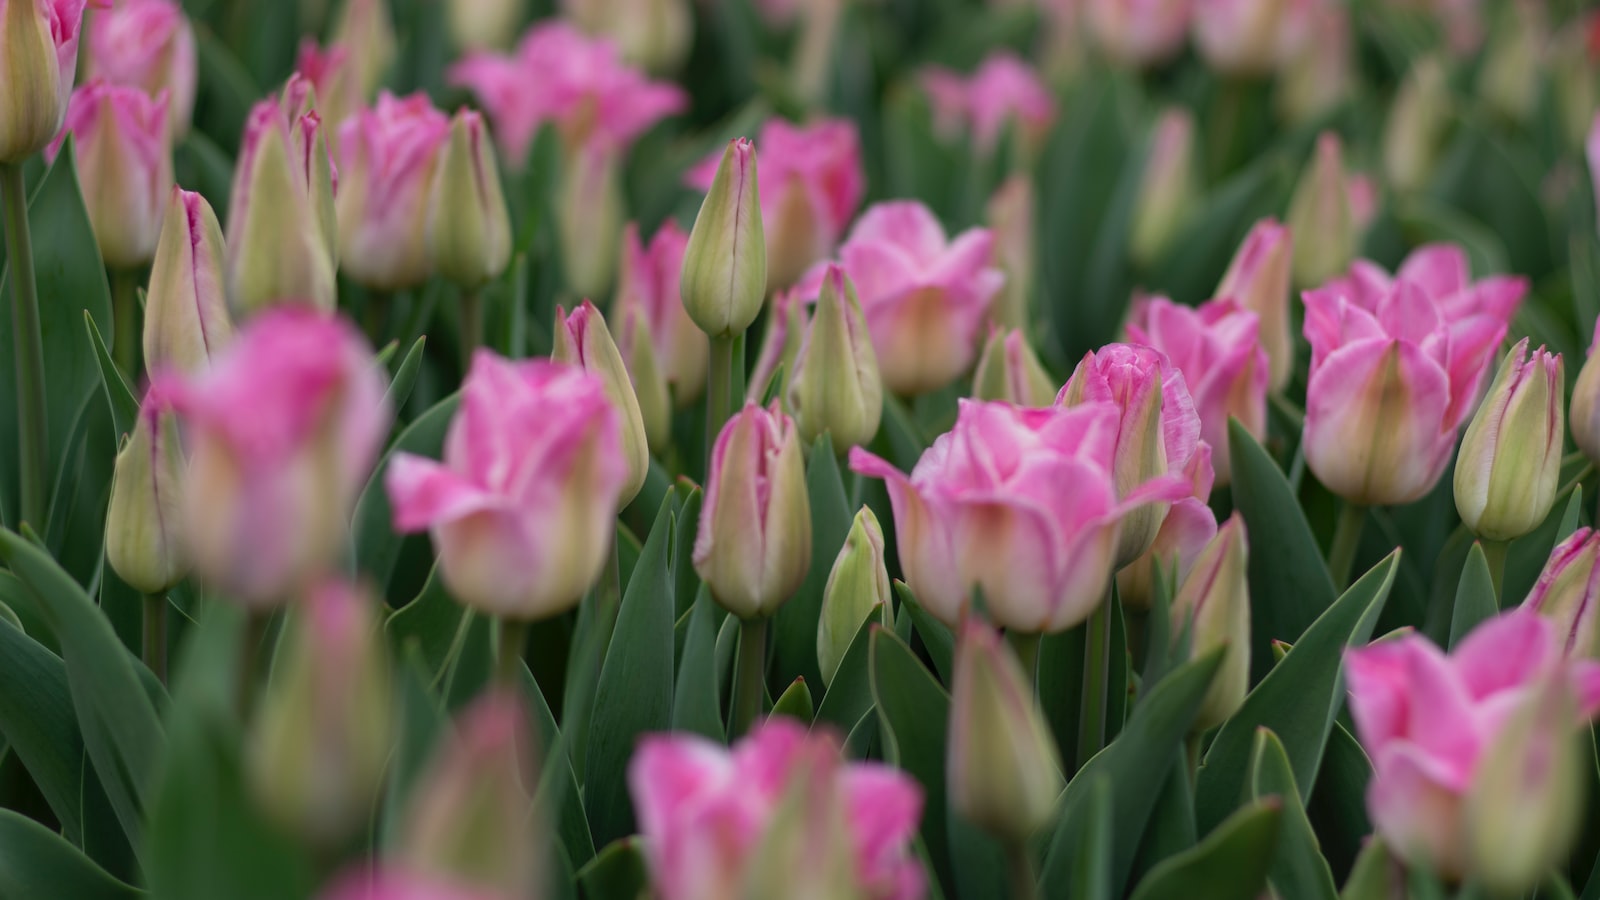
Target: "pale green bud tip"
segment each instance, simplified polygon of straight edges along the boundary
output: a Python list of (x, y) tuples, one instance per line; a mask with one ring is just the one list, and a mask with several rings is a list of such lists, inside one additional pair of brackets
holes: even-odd
[(851, 643), (864, 623), (876, 613), (882, 618), (882, 610), (888, 609), (891, 600), (889, 579), (884, 560), (884, 538), (880, 523), (869, 507), (864, 506), (857, 514), (831, 571), (824, 590), (822, 613), (819, 620), (817, 645), (819, 662), (825, 684), (830, 684)]
[(1058, 749), (1036, 703), (1032, 687), (1014, 653), (988, 625), (970, 621), (963, 627), (956, 655), (946, 774), (953, 806), (962, 817), (999, 838), (1022, 841), (1050, 820), (1064, 783)]
[(1455, 472), (1454, 485), (1457, 509), (1466, 525), (1484, 539), (1506, 541), (1528, 534), (1544, 520), (1555, 502), (1565, 437), (1563, 360), (1559, 354), (1551, 354), (1542, 347), (1530, 355), (1525, 338), (1508, 353), (1486, 397), (1464, 434)]
[(467, 289), (475, 289), (498, 277), (508, 265), (511, 254), (511, 226), (497, 165), (484, 121), (479, 113), (463, 110), (454, 117), (448, 139), (444, 146), (433, 185), (427, 224), (428, 244), (438, 273)]
[(995, 329), (985, 345), (974, 376), (973, 395), (976, 400), (1001, 401), (1028, 407), (1042, 407), (1050, 405), (1057, 393), (1054, 383), (1019, 329)]
[(629, 466), (629, 477), (619, 499), (619, 508), (624, 507), (638, 494), (648, 473), (649, 453), (644, 421), (637, 396), (621, 353), (611, 335), (603, 316), (591, 301), (586, 300), (569, 314), (561, 307), (557, 308), (553, 359), (558, 362), (576, 366), (599, 378), (603, 384), (608, 399), (617, 410), (622, 421), (624, 450)]
[(220, 351), (233, 336), (224, 289), (224, 244), (221, 228), (212, 209), (201, 195), (174, 187), (169, 200), (151, 274), (144, 318), (143, 345), (147, 370), (154, 372), (169, 368), (182, 372), (194, 372), (206, 367), (212, 354)]
[(133, 433), (116, 457), (112, 493), (106, 519), (106, 560), (123, 581), (144, 594), (160, 594), (182, 580), (191, 566), (181, 530), (185, 467), (175, 420), (159, 397), (147, 396)]
[(1192, 654), (1198, 658), (1221, 646), (1227, 648), (1222, 664), (1213, 680), (1194, 726), (1200, 732), (1227, 720), (1240, 707), (1248, 691), (1251, 659), (1250, 646), (1250, 614), (1248, 576), (1248, 542), (1243, 518), (1236, 511), (1218, 530), (1216, 535), (1201, 552), (1172, 604), (1172, 630), (1175, 635), (1189, 629)]
[(1326, 132), (1319, 137), (1314, 155), (1303, 174), (1290, 203), (1288, 221), (1291, 232), (1306, 238), (1293, 243), (1293, 272), (1295, 282), (1304, 288), (1320, 285), (1344, 271), (1355, 257), (1358, 230), (1351, 200), (1350, 180), (1344, 165), (1342, 143), (1336, 133)]
[(795, 361), (795, 373), (790, 385), (789, 404), (794, 412), (802, 440), (809, 443), (824, 433), (829, 433), (835, 453), (842, 454), (852, 447), (870, 442), (881, 422), (883, 386), (875, 353), (855, 286), (837, 265), (828, 266), (814, 316)]
[(757, 166), (754, 142), (740, 137), (729, 144), (699, 212), (686, 249), (680, 284), (681, 297), (690, 316), (706, 334), (716, 337), (731, 337), (744, 331), (761, 311), (767, 280), (766, 246), (757, 182)]

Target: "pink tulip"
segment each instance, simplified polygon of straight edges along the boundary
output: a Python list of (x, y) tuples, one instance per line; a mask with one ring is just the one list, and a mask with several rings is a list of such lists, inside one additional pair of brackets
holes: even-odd
[(112, 85), (102, 81), (93, 81), (73, 92), (64, 129), (47, 150), (46, 157), (53, 161), (69, 134), (72, 138), (80, 186), (102, 257), (108, 266), (118, 269), (136, 268), (152, 261), (169, 193), (173, 186), (172, 143), (167, 120), (168, 100), (166, 92), (154, 98), (137, 88)]
[(1259, 322), (1256, 314), (1229, 300), (1213, 300), (1196, 309), (1177, 304), (1163, 297), (1152, 298), (1135, 307), (1134, 321), (1127, 326), (1131, 341), (1160, 350), (1185, 378), (1201, 423), (1201, 438), (1212, 447), (1218, 484), (1228, 484), (1231, 471), (1228, 449), (1228, 421), (1235, 417), (1258, 442), (1266, 436), (1266, 398), (1269, 374), (1268, 354), (1258, 338)]
[(1562, 639), (1563, 649), (1569, 656), (1586, 657), (1600, 656), (1600, 634), (1596, 614), (1600, 599), (1600, 532), (1589, 528), (1580, 528), (1554, 548), (1533, 588), (1522, 605), (1547, 617), (1557, 624), (1557, 636)]
[(609, 552), (614, 511), (629, 473), (623, 452), (621, 419), (598, 379), (575, 368), (543, 361), (511, 362), (479, 350), (463, 387), (461, 405), (447, 433), (443, 463), (397, 453), (385, 477), (398, 532), (432, 531), (446, 585), (458, 600), (489, 614), (535, 620), (573, 607), (596, 579)]
[(1015, 122), (1019, 130), (1017, 137), (1029, 146), (1038, 146), (1055, 119), (1056, 107), (1054, 96), (1027, 62), (1008, 52), (997, 52), (986, 59), (969, 78), (941, 67), (931, 67), (922, 74), (922, 83), (934, 107), (935, 118), (950, 132), (963, 131), (970, 127), (975, 147), (983, 154), (993, 152), (1006, 126)]
[(1072, 408), (1023, 409), (1004, 404), (961, 400), (955, 427), (935, 441), (908, 478), (885, 461), (856, 447), (849, 456), (853, 471), (886, 480), (894, 510), (900, 560), (908, 583), (923, 606), (953, 628), (959, 621), (975, 587), (979, 587), (997, 624), (1027, 633), (1062, 631), (1087, 619), (1100, 603), (1115, 563), (1121, 523), (1130, 513), (1150, 503), (1179, 501), (1192, 490), (1180, 474), (1163, 475), (1119, 493), (1113, 471), (1121, 410), (1111, 402), (1091, 400)]
[[(848, 119), (825, 119), (800, 127), (774, 117), (763, 126), (756, 145), (760, 162), (756, 177), (767, 247), (769, 289), (778, 290), (794, 284), (808, 268), (832, 253), (860, 203), (866, 186), (856, 125)], [(686, 173), (685, 182), (698, 190), (709, 191), (723, 154), (717, 152)]]
[(1597, 113), (1586, 140), (1586, 155), (1589, 173), (1595, 198), (1595, 208), (1597, 216), (1600, 216), (1600, 113)]
[(109, 7), (109, 0), (0, 0), (0, 73), (4, 73), (4, 90), (0, 90), (0, 163), (20, 162), (46, 147), (59, 133), (66, 116), (75, 76), (84, 6)]
[(1199, 52), (1207, 63), (1221, 72), (1237, 75), (1260, 75), (1267, 74), (1290, 62), (1303, 52), (1311, 38), (1312, 17), (1320, 0), (1194, 0), (1194, 30)]
[[(1057, 397), (1057, 405), (1069, 406), (1108, 401), (1120, 411), (1111, 466), (1118, 492), (1125, 497), (1150, 480), (1173, 473), (1187, 472), (1200, 445), (1201, 424), (1182, 372), (1157, 349), (1130, 344), (1112, 344), (1086, 355)], [(1123, 523), (1116, 556), (1116, 567), (1127, 565), (1150, 548), (1167, 512), (1164, 505), (1150, 505), (1135, 511)]]
[(1215, 481), (1211, 446), (1202, 440), (1183, 475), (1191, 488), (1191, 494), (1171, 504), (1149, 549), (1141, 556), (1118, 571), (1116, 576), (1119, 598), (1124, 606), (1136, 609), (1149, 609), (1153, 602), (1157, 577), (1165, 579), (1169, 587), (1169, 600), (1176, 596), (1171, 592), (1183, 584), (1200, 554), (1216, 535), (1218, 528), (1215, 514), (1208, 505)]
[[(688, 236), (673, 220), (667, 219), (647, 244), (641, 242), (637, 224), (630, 224), (624, 231), (623, 257), (613, 315), (620, 322), (628, 309), (636, 309), (642, 314), (657, 364), (672, 389), (673, 400), (680, 408), (698, 400), (704, 389), (707, 375), (709, 344), (704, 332), (700, 331), (683, 306), (679, 286)], [(634, 358), (630, 348), (622, 347), (624, 358)], [(631, 336), (624, 330), (621, 343), (631, 342)]]
[(435, 876), (411, 871), (402, 866), (391, 864), (373, 868), (359, 867), (342, 874), (317, 896), (321, 900), (517, 900), (503, 893), (473, 885), (462, 884)]
[(180, 137), (189, 130), (197, 90), (198, 58), (193, 29), (179, 4), (173, 0), (123, 0), (116, 5), (91, 17), (88, 27), (87, 77), (139, 88), (153, 96), (167, 90), (171, 99), (169, 112), (174, 135)]
[(1147, 68), (1170, 60), (1181, 48), (1188, 29), (1191, 13), (1191, 0), (1085, 0), (1084, 12), (1089, 31), (1107, 55), (1121, 64), (1137, 68)]
[(1304, 332), (1313, 349), (1303, 441), (1307, 462), (1320, 481), (1337, 495), (1365, 506), (1409, 503), (1431, 490), (1448, 464), (1459, 432), (1480, 398), (1493, 357), (1527, 285), (1523, 279), (1498, 277), (1471, 283), (1464, 253), (1455, 246), (1433, 245), (1416, 250), (1393, 277), (1374, 264), (1358, 261), (1349, 276), (1304, 294), (1306, 313)]
[(1289, 382), (1295, 362), (1295, 346), (1291, 328), (1290, 291), (1293, 239), (1289, 229), (1275, 219), (1266, 218), (1255, 224), (1238, 250), (1216, 291), (1216, 297), (1233, 301), (1256, 315), (1259, 321), (1258, 337), (1269, 358), (1270, 366), (1269, 387), (1280, 392)]
[(426, 222), (436, 164), (449, 134), (450, 121), (422, 92), (400, 99), (384, 92), (374, 107), (357, 112), (339, 128), (339, 188), (336, 198), (343, 272), (359, 283), (376, 289), (394, 290), (417, 286), (431, 274)]
[[(1553, 680), (1568, 682), (1582, 719), (1591, 719), (1600, 708), (1600, 663), (1564, 660), (1562, 643), (1549, 621), (1526, 610), (1514, 610), (1480, 625), (1448, 657), (1423, 637), (1412, 635), (1345, 652), (1350, 705), (1359, 737), (1373, 763), (1374, 776), (1367, 789), (1367, 805), (1374, 825), (1390, 849), (1409, 863), (1426, 866), (1452, 881), (1468, 874), (1477, 863), (1467, 846), (1471, 827), (1465, 800), (1483, 787), (1484, 763), (1514, 712)], [(1556, 735), (1543, 735), (1548, 742), (1561, 739)]]
[(338, 44), (322, 47), (310, 38), (305, 38), (299, 48), (295, 70), (314, 87), (318, 109), (335, 144), (343, 123), (365, 105), (360, 79), (347, 48)]
[(999, 270), (991, 267), (992, 234), (986, 229), (970, 229), (950, 241), (932, 211), (916, 201), (893, 201), (870, 207), (859, 220), (839, 253), (843, 268), (856, 285), (886, 387), (896, 394), (915, 395), (943, 388), (969, 369), (974, 361), (981, 326), (1005, 279)]
[(620, 151), (664, 117), (683, 111), (689, 102), (686, 94), (674, 85), (649, 80), (639, 71), (624, 65), (613, 42), (591, 39), (564, 22), (545, 22), (529, 30), (512, 56), (473, 52), (446, 73), (451, 84), (471, 90), (488, 113), (510, 167), (520, 170), (541, 124), (555, 121), (569, 147), (593, 142), (608, 151)]
[[(652, 735), (642, 740), (629, 766), (628, 778), (655, 890), (662, 900), (741, 896), (741, 890), (762, 873), (752, 870), (759, 850), (771, 838), (788, 799), (806, 793), (841, 811), (855, 895), (874, 900), (914, 900), (925, 894), (924, 875), (910, 848), (922, 813), (922, 791), (907, 775), (878, 763), (844, 762), (832, 737), (783, 718), (773, 718), (729, 749), (693, 735)], [(786, 878), (804, 878), (808, 872), (787, 869), (771, 874)]]
[(369, 473), (388, 428), (390, 413), (385, 403), (383, 378), (363, 337), (347, 322), (304, 306), (285, 306), (258, 315), (204, 370), (185, 376), (157, 373), (156, 384), (163, 385), (186, 424), (191, 447), (186, 514), (189, 544), (197, 573), (229, 598), (258, 609), (285, 600), (340, 558), (351, 508)]

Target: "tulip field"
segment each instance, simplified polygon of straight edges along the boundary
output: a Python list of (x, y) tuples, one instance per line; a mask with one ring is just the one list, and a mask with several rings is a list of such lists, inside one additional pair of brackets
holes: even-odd
[(0, 0), (0, 900), (1600, 900), (1600, 11), (1588, 0)]

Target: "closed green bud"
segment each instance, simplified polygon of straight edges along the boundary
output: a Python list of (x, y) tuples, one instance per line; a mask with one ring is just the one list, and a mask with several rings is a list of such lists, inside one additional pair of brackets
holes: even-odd
[(143, 324), (143, 345), (146, 370), (154, 372), (169, 368), (189, 374), (205, 367), (232, 337), (232, 326), (226, 303), (223, 235), (214, 211), (200, 194), (174, 188), (171, 194), (150, 277)]
[(619, 328), (620, 340), (618, 346), (625, 361), (637, 401), (649, 450), (658, 455), (665, 453), (670, 444), (673, 405), (668, 383), (663, 374), (653, 346), (645, 313), (638, 305), (622, 306)]
[(1157, 123), (1151, 139), (1140, 189), (1135, 206), (1130, 250), (1134, 260), (1142, 264), (1152, 263), (1165, 251), (1189, 216), (1195, 200), (1196, 186), (1194, 167), (1194, 122), (1191, 114), (1179, 108), (1166, 110)]
[(824, 433), (829, 433), (835, 453), (844, 454), (850, 447), (868, 444), (877, 432), (882, 415), (883, 389), (876, 358), (855, 286), (838, 266), (830, 265), (825, 273), (817, 305), (808, 330), (795, 359), (794, 373), (789, 385), (788, 399), (803, 441), (808, 444)]
[(1064, 783), (1058, 749), (1034, 697), (1033, 689), (1015, 654), (989, 625), (971, 620), (964, 625), (956, 651), (948, 742), (947, 779), (951, 805), (960, 816), (999, 839), (1020, 843), (1052, 819)]
[(640, 405), (623, 358), (607, 327), (603, 316), (592, 302), (586, 300), (569, 315), (558, 306), (552, 360), (576, 366), (599, 378), (605, 387), (606, 395), (618, 412), (622, 424), (623, 450), (629, 466), (629, 477), (619, 498), (619, 509), (631, 502), (643, 485), (649, 469), (649, 448)]
[(1189, 629), (1193, 656), (1205, 656), (1218, 647), (1227, 647), (1224, 659), (1213, 680), (1194, 723), (1193, 729), (1200, 733), (1226, 721), (1242, 704), (1249, 688), (1250, 664), (1250, 612), (1248, 578), (1248, 542), (1242, 517), (1236, 512), (1218, 530), (1216, 535), (1201, 552), (1179, 590), (1171, 608), (1173, 634)]
[(1319, 286), (1342, 273), (1355, 258), (1358, 228), (1351, 201), (1348, 176), (1344, 166), (1342, 144), (1337, 134), (1326, 132), (1319, 137), (1313, 157), (1302, 174), (1289, 205), (1288, 224), (1291, 233), (1297, 238), (1293, 243), (1292, 269), (1295, 285), (1308, 288)]
[(1439, 146), (1444, 130), (1449, 126), (1450, 94), (1443, 63), (1437, 58), (1425, 58), (1415, 63), (1402, 85), (1390, 110), (1383, 141), (1383, 163), (1390, 185), (1400, 192), (1420, 191), (1433, 172)]
[(824, 590), (822, 610), (818, 625), (817, 652), (824, 685), (830, 684), (850, 645), (863, 623), (875, 614), (884, 619), (891, 600), (889, 581), (884, 559), (884, 538), (880, 524), (869, 507), (863, 506), (857, 514), (831, 571)]
[(746, 330), (762, 309), (767, 279), (766, 245), (757, 182), (757, 164), (754, 143), (744, 137), (730, 142), (698, 214), (685, 253), (680, 290), (686, 310), (698, 326), (710, 336), (730, 338)]
[(155, 396), (147, 396), (133, 432), (116, 457), (111, 497), (106, 520), (106, 560), (125, 583), (144, 594), (160, 594), (179, 582), (189, 572), (189, 555), (181, 532), (185, 466), (174, 416)]
[(556, 219), (564, 273), (568, 288), (578, 295), (594, 297), (608, 294), (616, 274), (623, 233), (624, 213), (616, 155), (609, 150), (581, 147), (568, 154), (559, 188)]
[(1057, 395), (1057, 388), (1020, 330), (995, 329), (990, 335), (978, 363), (973, 382), (973, 398), (985, 401), (1002, 401), (1025, 407), (1045, 407), (1051, 405)]
[(258, 803), (277, 824), (324, 847), (337, 846), (366, 822), (382, 786), (394, 729), (390, 672), (384, 638), (373, 614), (377, 601), (364, 591), (331, 581), (313, 590), (291, 621), (290, 635), (251, 731), (248, 761), (250, 781)]
[(427, 235), (434, 268), (441, 276), (471, 291), (499, 277), (509, 263), (511, 252), (511, 226), (494, 152), (481, 114), (464, 110), (456, 114), (438, 162), (428, 214)]
[(1454, 479), (1456, 505), (1463, 522), (1476, 534), (1488, 540), (1507, 541), (1527, 534), (1541, 524), (1553, 506), (1558, 485), (1565, 437), (1563, 363), (1560, 354), (1549, 353), (1542, 347), (1530, 356), (1526, 337), (1507, 354), (1487, 395), (1466, 430), (1459, 453)]

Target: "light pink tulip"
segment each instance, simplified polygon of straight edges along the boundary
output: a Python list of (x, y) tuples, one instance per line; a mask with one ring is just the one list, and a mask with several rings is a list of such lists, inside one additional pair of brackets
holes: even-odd
[(104, 263), (114, 269), (131, 269), (148, 263), (153, 259), (173, 178), (172, 142), (167, 119), (168, 98), (165, 92), (154, 98), (138, 88), (113, 85), (97, 79), (76, 90), (69, 105), (64, 129), (47, 150), (47, 158), (53, 161), (68, 136), (72, 136), (79, 183)]
[[(656, 360), (662, 374), (671, 386), (674, 403), (681, 408), (699, 399), (706, 384), (709, 346), (707, 337), (688, 315), (681, 300), (680, 281), (688, 235), (674, 221), (668, 218), (646, 245), (641, 241), (637, 224), (631, 224), (624, 230), (623, 257), (613, 315), (619, 323), (631, 308), (642, 314)], [(619, 344), (629, 344), (633, 335), (625, 329), (619, 337)], [(622, 346), (624, 359), (633, 359), (632, 347)]]
[(1293, 239), (1289, 229), (1275, 219), (1267, 218), (1256, 223), (1236, 253), (1216, 292), (1216, 297), (1231, 300), (1255, 314), (1259, 321), (1258, 336), (1269, 357), (1270, 365), (1269, 387), (1280, 392), (1289, 382), (1295, 362), (1295, 345), (1291, 327), (1290, 300), (1293, 248)]
[(1509, 319), (1527, 288), (1524, 279), (1500, 277), (1471, 282), (1464, 252), (1452, 245), (1433, 245), (1414, 251), (1394, 277), (1368, 261), (1356, 262), (1349, 276), (1304, 294), (1306, 309), (1304, 333), (1313, 348), (1303, 442), (1309, 468), (1328, 489), (1349, 501), (1366, 505), (1393, 505), (1414, 501), (1432, 489), (1448, 464), (1461, 427), (1474, 410)]
[(1311, 38), (1312, 17), (1320, 0), (1195, 0), (1193, 16), (1196, 42), (1201, 55), (1209, 65), (1222, 72), (1237, 75), (1264, 75), (1294, 60), (1305, 48)]
[(189, 130), (197, 90), (198, 58), (193, 28), (176, 0), (122, 0), (114, 6), (91, 16), (88, 25), (87, 77), (140, 88), (152, 96), (167, 90), (171, 100), (169, 111), (173, 133), (180, 137)]
[(943, 388), (969, 369), (975, 359), (981, 326), (1005, 279), (1002, 273), (990, 265), (993, 239), (989, 230), (974, 228), (949, 240), (934, 213), (917, 201), (893, 201), (870, 207), (856, 224), (840, 252), (841, 265), (856, 285), (886, 387), (896, 394), (915, 395)]
[(329, 135), (336, 147), (338, 134), (343, 123), (365, 105), (360, 79), (347, 47), (337, 44), (321, 47), (313, 39), (305, 38), (299, 47), (296, 71), (314, 87), (317, 108), (328, 128)]
[(257, 609), (285, 600), (340, 558), (351, 509), (387, 433), (390, 416), (384, 397), (385, 385), (368, 346), (357, 330), (344, 321), (305, 306), (283, 306), (261, 314), (244, 327), (206, 369), (186, 376), (157, 373), (155, 382), (173, 398), (191, 444), (186, 501), (187, 535), (197, 574), (229, 598)]
[(609, 152), (620, 152), (662, 118), (687, 109), (688, 96), (676, 85), (651, 81), (641, 72), (624, 64), (613, 42), (588, 38), (570, 25), (555, 21), (533, 26), (511, 56), (480, 52), (470, 54), (446, 73), (451, 84), (472, 90), (490, 117), (510, 168), (520, 170), (541, 124), (555, 122), (570, 148), (592, 142)]
[(1084, 11), (1089, 31), (1105, 54), (1121, 64), (1138, 68), (1150, 67), (1170, 60), (1181, 48), (1189, 26), (1192, 0), (1085, 0)]
[(923, 606), (953, 628), (959, 621), (975, 587), (979, 587), (997, 624), (1027, 633), (1058, 632), (1084, 621), (1100, 603), (1115, 563), (1121, 523), (1128, 514), (1154, 502), (1168, 503), (1186, 497), (1192, 490), (1180, 474), (1163, 475), (1119, 493), (1113, 470), (1121, 409), (1111, 402), (1092, 400), (1071, 408), (1022, 409), (1006, 404), (961, 400), (955, 427), (935, 441), (908, 477), (883, 460), (856, 447), (850, 454), (850, 468), (861, 474), (885, 479), (893, 506), (900, 559), (908, 583)]
[(458, 600), (489, 614), (535, 620), (573, 607), (596, 579), (609, 552), (614, 513), (629, 471), (623, 452), (622, 423), (600, 380), (575, 368), (545, 361), (511, 362), (479, 350), (463, 387), (461, 405), (447, 433), (443, 462), (397, 453), (385, 477), (398, 532), (432, 531), (446, 585)]
[(999, 51), (985, 59), (969, 78), (938, 66), (924, 71), (921, 81), (934, 107), (935, 119), (946, 133), (962, 132), (970, 127), (975, 147), (984, 154), (994, 151), (1006, 126), (1015, 123), (1019, 131), (1017, 138), (1030, 147), (1039, 145), (1056, 117), (1056, 104), (1053, 95), (1030, 65), (1012, 53)]
[(74, 83), (83, 13), (86, 6), (108, 7), (110, 0), (0, 0), (0, 71), (5, 88), (0, 91), (0, 163), (20, 162), (44, 148), (55, 138), (63, 125)]
[[(1201, 424), (1183, 374), (1164, 354), (1154, 348), (1130, 344), (1112, 344), (1086, 355), (1057, 397), (1057, 405), (1069, 406), (1106, 401), (1120, 410), (1111, 468), (1119, 494), (1129, 496), (1141, 485), (1171, 473), (1187, 472), (1200, 444)], [(1118, 568), (1129, 564), (1150, 548), (1166, 514), (1166, 506), (1157, 504), (1135, 510), (1123, 522), (1115, 560)]]
[(1259, 317), (1230, 300), (1213, 300), (1195, 309), (1174, 303), (1164, 297), (1155, 297), (1138, 304), (1128, 330), (1131, 341), (1160, 350), (1183, 376), (1201, 423), (1201, 436), (1213, 449), (1217, 483), (1227, 485), (1232, 477), (1228, 449), (1228, 419), (1235, 417), (1258, 442), (1266, 436), (1266, 398), (1269, 375), (1269, 358), (1259, 339)]
[(1596, 215), (1600, 217), (1600, 113), (1597, 113), (1586, 140), (1586, 154), (1589, 173), (1595, 197), (1595, 207)]
[(426, 223), (434, 176), (441, 151), (449, 135), (450, 118), (434, 107), (426, 94), (418, 93), (401, 99), (384, 92), (372, 108), (359, 111), (340, 127), (339, 189), (336, 196), (342, 271), (356, 282), (375, 289), (394, 290), (417, 286), (431, 274)]
[(1390, 849), (1409, 863), (1425, 866), (1452, 880), (1467, 874), (1473, 862), (1468, 843), (1465, 799), (1474, 789), (1486, 755), (1511, 713), (1552, 679), (1568, 679), (1581, 716), (1587, 720), (1600, 710), (1600, 663), (1565, 660), (1561, 640), (1548, 620), (1520, 608), (1487, 621), (1471, 633), (1448, 657), (1423, 637), (1412, 635), (1345, 652), (1350, 705), (1358, 735), (1373, 764), (1374, 776), (1367, 789), (1367, 806), (1374, 825)]
[[(767, 249), (769, 289), (778, 290), (794, 284), (811, 266), (832, 253), (861, 202), (866, 185), (856, 125), (848, 119), (824, 119), (802, 127), (774, 117), (763, 126), (756, 145), (760, 162), (757, 177)], [(685, 182), (698, 190), (709, 191), (723, 154), (719, 150), (685, 175)]]
[(786, 797), (800, 790), (821, 795), (841, 806), (856, 888), (867, 900), (915, 900), (926, 893), (923, 871), (910, 849), (922, 814), (922, 789), (905, 774), (878, 763), (844, 762), (831, 735), (811, 732), (792, 720), (774, 717), (729, 749), (694, 735), (652, 735), (642, 740), (629, 766), (628, 779), (655, 888), (662, 900), (739, 896), (751, 877), (757, 850), (768, 837)]
[(319, 900), (516, 900), (507, 895), (490, 889), (458, 883), (431, 875), (410, 871), (401, 865), (389, 864), (370, 868), (363, 866), (347, 871), (336, 879), (318, 895)]

